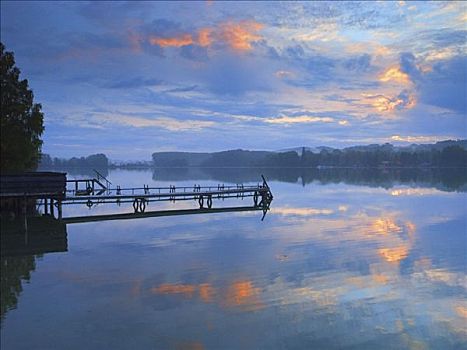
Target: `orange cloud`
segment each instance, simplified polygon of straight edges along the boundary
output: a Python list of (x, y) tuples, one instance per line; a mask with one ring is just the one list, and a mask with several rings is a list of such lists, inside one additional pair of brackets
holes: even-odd
[(210, 46), (212, 43), (212, 36), (211, 38), (212, 33), (212, 29), (210, 28), (203, 28), (198, 31), (198, 45), (199, 45), (203, 47)]
[(149, 40), (152, 45), (158, 45), (162, 47), (179, 47), (189, 45), (194, 43), (193, 40), (192, 36), (189, 34), (184, 34), (177, 37), (164, 38), (156, 37), (151, 37)]
[(257, 32), (263, 28), (263, 24), (253, 21), (241, 21), (239, 22), (228, 22), (222, 23), (215, 27), (205, 27), (198, 30), (196, 35), (188, 34), (182, 34), (172, 37), (165, 37), (151, 36), (148, 41), (153, 45), (158, 45), (162, 47), (180, 47), (188, 45), (198, 45), (202, 47), (210, 47), (216, 42), (226, 43), (231, 48), (236, 51), (242, 52), (252, 50), (252, 43), (263, 38)]
[(365, 97), (371, 99), (371, 103), (374, 108), (380, 112), (391, 112), (395, 110), (410, 109), (415, 107), (417, 101), (414, 95), (407, 92), (402, 93), (393, 97), (381, 95), (365, 95)]
[(400, 70), (400, 67), (391, 67), (385, 71), (379, 78), (380, 81), (385, 82), (393, 81), (399, 83), (406, 85), (410, 84), (411, 83), (410, 78), (408, 75)]
[(257, 22), (253, 21), (242, 21), (237, 23), (229, 22), (221, 25), (221, 31), (220, 36), (232, 49), (240, 51), (247, 51), (252, 49), (251, 43), (260, 40), (262, 37), (256, 33), (263, 28), (263, 25)]
[(467, 318), (467, 307), (461, 306), (457, 306), (455, 310), (456, 310), (457, 314), (464, 318)]

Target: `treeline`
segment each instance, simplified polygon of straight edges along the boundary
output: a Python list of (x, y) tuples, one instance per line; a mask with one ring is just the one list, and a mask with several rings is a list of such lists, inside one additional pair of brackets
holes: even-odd
[(467, 151), (463, 148), (459, 146), (448, 146), (441, 150), (432, 149), (428, 150), (395, 150), (391, 147), (385, 147), (384, 145), (365, 150), (351, 149), (340, 150), (336, 149), (331, 151), (323, 150), (319, 153), (315, 153), (305, 150), (300, 157), (297, 152), (289, 152), (273, 154), (268, 155), (261, 166), (311, 167), (383, 167), (467, 167)]
[(279, 152), (234, 150), (211, 153), (167, 152), (157, 152), (152, 155), (153, 165), (157, 167), (282, 167), (352, 167), (385, 168), (408, 167), (467, 167), (467, 140), (452, 141), (448, 140), (429, 145), (413, 145), (405, 147), (395, 147), (390, 144), (378, 145), (358, 146), (341, 149), (334, 149), (323, 146), (318, 152), (314, 152), (304, 147), (293, 151)]
[(226, 168), (193, 167), (189, 168), (154, 168), (152, 178), (156, 181), (199, 181), (203, 180), (216, 181), (220, 183), (235, 183), (260, 182), (262, 174), (270, 181), (277, 181), (291, 183), (301, 182), (303, 186), (313, 183), (327, 184), (332, 183), (343, 183), (389, 189), (395, 186), (404, 185), (412, 187), (435, 188), (444, 191), (467, 191), (467, 168), (414, 168), (410, 167), (400, 168), (345, 168), (341, 167), (319, 168), (298, 168), (272, 167), (262, 168), (258, 167), (244, 168)]
[(74, 157), (70, 159), (53, 158), (47, 154), (42, 154), (41, 159), (39, 165), (39, 169), (56, 169), (79, 168), (86, 168), (103, 169), (107, 169), (109, 165), (109, 161), (105, 154), (95, 154), (80, 158)]

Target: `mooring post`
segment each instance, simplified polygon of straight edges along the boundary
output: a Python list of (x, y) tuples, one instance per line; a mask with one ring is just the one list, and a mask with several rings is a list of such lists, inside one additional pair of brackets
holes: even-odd
[(58, 211), (58, 219), (61, 220), (62, 218), (62, 202), (60, 199), (57, 201)]
[(54, 209), (53, 202), (53, 198), (51, 198), (50, 201), (50, 213), (53, 218), (54, 216)]

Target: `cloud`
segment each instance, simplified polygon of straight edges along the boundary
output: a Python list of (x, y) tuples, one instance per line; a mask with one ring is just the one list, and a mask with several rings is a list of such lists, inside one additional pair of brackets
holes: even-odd
[(274, 73), (275, 76), (281, 79), (292, 78), (296, 75), (292, 72), (287, 70), (279, 70)]
[(242, 21), (237, 23), (233, 22), (228, 22), (221, 25), (220, 37), (233, 49), (239, 51), (248, 51), (252, 49), (252, 42), (259, 41), (262, 37), (256, 33), (264, 27), (263, 24), (253, 21)]
[(366, 71), (370, 68), (371, 62), (371, 56), (368, 54), (363, 54), (359, 56), (354, 58), (348, 59), (348, 60), (344, 62), (344, 67), (352, 71), (362, 72)]
[(420, 136), (422, 135), (416, 136), (408, 136), (394, 135), (390, 137), (391, 141), (403, 142), (412, 143), (429, 143), (436, 142), (448, 139), (454, 139), (453, 137), (447, 136)]
[(104, 125), (113, 124), (119, 124), (136, 128), (156, 127), (172, 131), (194, 131), (203, 129), (215, 125), (215, 122), (211, 121), (197, 120), (180, 120), (168, 117), (158, 117), (150, 119), (136, 116), (122, 115), (110, 115), (106, 114), (104, 115), (95, 115), (94, 118), (98, 124)]
[(374, 95), (365, 95), (363, 96), (371, 100), (371, 105), (375, 108), (380, 112), (391, 112), (397, 110), (409, 109), (413, 108), (416, 104), (416, 99), (415, 95), (407, 90), (403, 90), (401, 93), (395, 96), (386, 96), (382, 94)]
[(410, 84), (411, 82), (409, 75), (403, 71), (401, 69), (399, 66), (393, 66), (384, 71), (384, 73), (380, 75), (379, 80), (383, 82), (394, 82), (406, 85)]
[(330, 117), (324, 117), (304, 115), (300, 115), (298, 116), (283, 116), (272, 118), (267, 118), (263, 119), (264, 122), (274, 124), (286, 124), (307, 123), (331, 123), (335, 122), (335, 119)]
[(170, 93), (187, 92), (193, 91), (197, 89), (199, 87), (196, 85), (190, 85), (190, 86), (174, 88), (166, 91), (166, 92)]
[(252, 43), (259, 41), (263, 38), (258, 33), (265, 25), (252, 20), (243, 20), (241, 21), (230, 21), (222, 22), (213, 27), (204, 27), (197, 30), (195, 34), (185, 33), (178, 33), (175, 35), (167, 35), (153, 34), (149, 36), (148, 40), (151, 45), (156, 45), (162, 47), (182, 47), (190, 45), (194, 45), (202, 47), (211, 47), (217, 44), (225, 44), (233, 50), (239, 52), (244, 52), (252, 50)]
[(222, 95), (233, 95), (237, 96), (244, 95), (248, 92), (253, 91), (270, 91), (276, 86), (273, 84), (278, 82), (274, 77), (273, 72), (273, 67), (270, 66), (268, 61), (260, 58), (246, 56), (240, 60), (234, 55), (224, 54), (218, 54), (209, 64), (204, 67), (203, 75), (203, 79), (210, 92)]
[(149, 86), (160, 85), (163, 83), (161, 80), (154, 78), (147, 78), (138, 77), (126, 80), (122, 80), (114, 83), (109, 84), (107, 87), (114, 89), (121, 89), (134, 88), (145, 87)]
[(440, 59), (429, 69), (422, 70), (413, 53), (403, 53), (400, 57), (400, 66), (402, 74), (402, 80), (413, 82), (420, 97), (420, 101), (429, 105), (445, 108), (457, 112), (465, 114), (466, 110), (466, 97), (467, 90), (466, 86), (467, 76), (466, 55), (458, 55), (451, 57), (451, 54), (445, 56), (441, 55), (436, 58)]
[(200, 46), (196, 45), (189, 45), (181, 47), (180, 51), (180, 55), (185, 58), (190, 60), (202, 62), (207, 61), (209, 57), (208, 54), (207, 48), (205, 47)]
[(193, 39), (190, 34), (183, 34), (177, 37), (170, 37), (166, 38), (158, 37), (154, 36), (149, 38), (149, 42), (153, 45), (157, 45), (163, 47), (179, 47), (193, 44), (194, 43)]
[(439, 62), (434, 65), (432, 70), (425, 73), (420, 81), (417, 82), (417, 88), (419, 92), (421, 101), (427, 104), (452, 110), (461, 114), (465, 115), (467, 111), (466, 104), (467, 87), (466, 85), (467, 77), (466, 56), (459, 56), (448, 60), (444, 60)]
[(287, 47), (284, 51), (284, 54), (290, 58), (295, 59), (301, 59), (305, 57), (305, 52), (304, 47), (298, 44), (296, 45)]
[(420, 79), (420, 70), (416, 63), (416, 59), (414, 55), (411, 53), (402, 53), (400, 56), (400, 70), (404, 73), (414, 81)]

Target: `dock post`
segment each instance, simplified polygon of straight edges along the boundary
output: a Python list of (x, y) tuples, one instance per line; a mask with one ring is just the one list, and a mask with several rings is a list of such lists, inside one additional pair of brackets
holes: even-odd
[(48, 202), (47, 198), (44, 198), (44, 214), (47, 215), (48, 213)]
[(61, 220), (62, 218), (62, 202), (60, 199), (57, 201), (58, 211), (58, 219)]
[(53, 218), (54, 216), (54, 209), (53, 202), (53, 198), (51, 198), (50, 201), (50, 213)]

